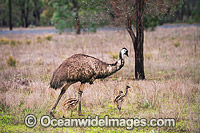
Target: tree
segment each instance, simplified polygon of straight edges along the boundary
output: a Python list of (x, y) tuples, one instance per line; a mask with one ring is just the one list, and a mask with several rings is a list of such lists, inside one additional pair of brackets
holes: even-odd
[(102, 14), (104, 7), (101, 2), (100, 0), (96, 1), (97, 0), (55, 0), (50, 2), (54, 8), (54, 13), (52, 19), (53, 23), (54, 23), (56, 28), (60, 30), (60, 32), (64, 31), (66, 29), (71, 29), (75, 28), (77, 34), (80, 34), (81, 29), (85, 30), (86, 31), (87, 30), (95, 32), (98, 24), (103, 24), (105, 19), (104, 20), (100, 18), (107, 18), (107, 14)]
[(80, 25), (79, 14), (78, 15), (79, 11), (78, 1), (76, 0), (72, 0), (74, 13), (75, 13), (75, 17), (76, 27), (75, 25), (76, 29), (76, 33), (79, 34), (80, 34)]
[(175, 12), (175, 17), (171, 18), (173, 17), (168, 18), (168, 22), (186, 22), (190, 23), (199, 22), (200, 20), (200, 0), (183, 0), (182, 3), (182, 5), (180, 9)]
[(40, 0), (32, 0), (33, 2), (33, 8), (34, 6), (33, 11), (34, 23), (33, 21), (34, 25), (38, 26), (39, 25), (40, 17), (41, 12), (42, 14), (42, 10), (43, 2)]
[[(159, 0), (161, 1), (153, 0), (112, 0), (110, 1), (112, 12), (113, 10), (114, 16), (114, 23), (120, 25), (125, 25), (128, 32), (132, 40), (133, 45), (135, 53), (135, 79), (145, 79), (144, 66), (143, 46), (144, 40), (144, 17), (146, 16), (157, 17), (166, 16), (166, 14), (168, 14), (173, 13), (176, 8), (177, 4), (178, 6), (180, 2), (180, 0)], [(134, 23), (135, 24), (136, 30), (136, 35), (134, 32), (132, 28)]]
[(78, 13), (80, 8), (79, 5), (79, 0), (57, 0), (53, 1), (50, 1), (50, 4), (52, 4), (54, 9), (54, 13), (52, 19), (53, 23), (54, 23), (56, 28), (60, 30), (60, 32), (63, 32), (66, 28), (71, 29), (74, 27), (76, 28), (76, 33), (79, 34), (80, 34), (80, 26), (79, 13)]
[(49, 0), (43, 0), (42, 3), (43, 1), (42, 6), (43, 4), (42, 9), (42, 11), (40, 17), (41, 17), (40, 22), (41, 25), (52, 25), (51, 21), (50, 21), (54, 13), (54, 9), (52, 3), (48, 1), (51, 1)]
[(9, 5), (8, 3), (9, 7), (9, 29), (12, 30), (12, 4), (11, 0), (9, 0)]
[(33, 9), (33, 1), (31, 0), (17, 0), (17, 3), (20, 9), (21, 13), (21, 21), (22, 27), (26, 27), (26, 29), (29, 25), (30, 24), (29, 19), (31, 13)]

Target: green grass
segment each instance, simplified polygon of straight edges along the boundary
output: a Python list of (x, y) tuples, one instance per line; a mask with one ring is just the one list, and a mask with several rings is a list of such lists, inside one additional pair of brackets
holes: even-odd
[[(10, 114), (9, 115), (9, 111), (13, 113), (12, 108), (8, 108), (3, 110), (3, 106), (1, 107), (0, 122), (1, 132), (25, 132), (23, 131), (30, 132), (42, 132), (40, 131), (47, 132), (51, 131), (56, 132), (108, 132), (130, 132), (128, 131), (137, 132), (157, 131), (158, 127), (135, 127), (131, 130), (127, 130), (126, 127), (64, 127), (62, 128), (58, 127), (54, 128), (50, 126), (50, 127), (45, 128), (40, 125), (40, 118), (44, 115), (48, 115), (48, 112), (42, 109), (38, 110), (39, 109), (23, 109), (23, 110), (19, 115), (17, 111), (16, 114)], [(136, 106), (138, 105), (133, 106), (129, 105), (125, 107), (122, 107), (122, 113), (119, 113), (115, 105), (111, 102), (107, 103), (102, 107), (96, 107), (99, 109), (101, 108), (101, 111), (99, 111), (93, 112), (93, 108), (89, 108), (83, 107), (82, 110), (84, 116), (78, 116), (77, 112), (74, 112), (72, 119), (73, 118), (85, 118), (89, 115), (93, 118), (97, 115), (101, 118), (105, 118), (103, 117), (107, 116), (110, 118), (127, 118), (130, 114), (135, 117), (128, 117), (129, 118), (140, 118), (140, 114), (147, 114), (151, 116), (154, 116), (155, 114), (159, 114), (159, 109), (157, 108), (153, 108), (149, 106), (149, 102), (145, 101), (144, 105), (141, 107)], [(176, 123), (176, 127), (166, 127), (158, 128), (163, 131), (168, 130), (174, 132), (183, 132), (187, 131), (187, 124), (188, 120), (187, 119), (183, 120), (179, 120), (177, 119)], [(36, 115), (38, 121), (36, 126), (32, 128), (29, 128), (25, 126), (23, 119), (23, 116), (25, 119), (26, 114), (32, 114)], [(62, 114), (59, 106), (56, 112), (56, 118), (62, 118)], [(185, 108), (183, 108), (182, 112), (186, 112), (188, 108), (186, 105)], [(70, 111), (68, 111), (66, 115), (68, 119), (69, 117), (70, 119)], [(198, 106), (194, 106), (195, 110), (197, 109), (198, 111)], [(18, 115), (21, 117), (21, 120), (17, 119)], [(18, 108), (24, 108), (21, 104)], [(181, 115), (186, 115), (183, 117), (188, 117), (186, 113)]]

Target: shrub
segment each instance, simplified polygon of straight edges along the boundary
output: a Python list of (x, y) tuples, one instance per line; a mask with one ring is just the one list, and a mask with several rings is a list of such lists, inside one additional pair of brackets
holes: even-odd
[(52, 39), (52, 35), (46, 35), (45, 38), (46, 40), (51, 41)]
[(16, 40), (11, 40), (10, 43), (10, 45), (15, 46), (17, 42)]
[(18, 40), (15, 42), (18, 44), (22, 44), (22, 42)]
[(152, 59), (153, 56), (152, 53), (145, 53), (145, 57), (148, 59)]
[(109, 52), (109, 53), (112, 57), (114, 59), (118, 59), (119, 54), (117, 53)]
[(1, 38), (3, 39), (0, 39), (0, 44), (9, 44), (9, 40), (5, 38)]
[(36, 39), (37, 43), (42, 43), (42, 38), (39, 36), (38, 35)]
[(12, 67), (16, 67), (17, 60), (11, 56), (7, 59), (7, 64)]
[(29, 25), (29, 28), (35, 28), (37, 26), (33, 25)]
[(33, 42), (30, 40), (26, 40), (25, 44), (26, 43), (28, 45), (29, 45)]
[(175, 47), (179, 47), (180, 45), (180, 43), (179, 42), (175, 42), (174, 45)]

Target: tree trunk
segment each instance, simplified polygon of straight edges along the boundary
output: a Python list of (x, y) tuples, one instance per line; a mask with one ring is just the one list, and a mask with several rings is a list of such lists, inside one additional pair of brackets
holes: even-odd
[(72, 1), (72, 2), (74, 6), (74, 10), (76, 15), (75, 18), (76, 24), (75, 28), (76, 26), (76, 33), (79, 34), (80, 34), (80, 22), (78, 12), (78, 2), (75, 0)]
[(24, 15), (25, 23), (25, 28), (28, 28), (29, 24), (28, 22), (29, 12), (29, 7), (26, 7), (25, 12), (25, 17)]
[(78, 10), (76, 13), (76, 19), (75, 17), (76, 21), (76, 31), (77, 29), (76, 33), (79, 34), (80, 34), (80, 22), (78, 14)]
[(136, 37), (133, 31), (131, 25), (132, 27), (132, 19), (134, 19), (134, 17), (127, 16), (127, 30), (129, 33), (131, 37), (135, 53), (135, 79), (139, 80), (142, 79), (142, 80), (145, 79), (144, 68), (144, 63), (143, 50), (144, 34), (143, 18), (144, 8), (144, 1), (142, 0), (137, 0), (136, 2), (137, 6), (136, 15), (137, 18), (136, 23)]
[(25, 18), (25, 28), (28, 28), (28, 16), (25, 16), (24, 20)]
[(144, 0), (136, 0), (137, 7), (136, 16), (137, 14), (136, 25), (136, 40), (134, 44), (135, 56), (135, 78), (138, 79), (145, 79), (144, 68), (144, 62), (143, 51), (144, 35), (144, 27), (143, 23), (144, 7)]
[(40, 9), (38, 3), (38, 1), (34, 1), (34, 9), (33, 13), (34, 21), (34, 25), (38, 26), (39, 25), (40, 17)]
[(10, 4), (12, 4), (11, 1), (12, 0), (9, 0), (9, 28), (11, 31), (13, 27), (12, 26), (12, 5)]
[(33, 23), (36, 27), (38, 24), (38, 19), (37, 14), (37, 10), (35, 10), (34, 9), (33, 14), (34, 19)]

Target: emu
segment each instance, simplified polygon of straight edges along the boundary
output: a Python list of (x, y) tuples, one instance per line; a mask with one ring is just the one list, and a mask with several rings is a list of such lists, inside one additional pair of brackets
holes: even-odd
[(126, 86), (126, 92), (123, 96), (122, 93), (124, 92), (120, 91), (119, 90), (119, 95), (115, 98), (114, 103), (116, 104), (119, 111), (120, 113), (121, 109), (121, 106), (124, 100), (128, 93), (128, 88), (131, 88), (128, 86)]
[[(80, 100), (80, 97), (82, 94), (81, 90), (80, 92), (77, 93), (81, 95), (78, 95), (78, 99), (74, 98), (70, 98), (65, 101), (64, 100), (63, 109), (66, 114), (67, 109), (68, 110), (72, 111), (71, 112), (71, 116), (72, 118), (72, 113), (75, 108)], [(64, 116), (63, 114), (63, 118), (66, 118)]]
[[(128, 51), (125, 47), (120, 50), (119, 56), (119, 60), (117, 61), (113, 64), (109, 64), (102, 61), (94, 57), (87, 55), (81, 54), (77, 54), (73, 55), (65, 60), (53, 73), (53, 75), (50, 83), (50, 87), (56, 90), (57, 89), (62, 87), (61, 91), (56, 102), (53, 107), (50, 113), (51, 116), (54, 117), (54, 111), (61, 98), (65, 92), (69, 87), (71, 85), (77, 82), (81, 82), (80, 89), (79, 87), (79, 92), (83, 93), (85, 83), (93, 84), (96, 78), (97, 79), (103, 79), (107, 77), (120, 70), (124, 65), (124, 55), (128, 56)], [(78, 115), (82, 117), (81, 106), (81, 95), (80, 98), (78, 111)]]

